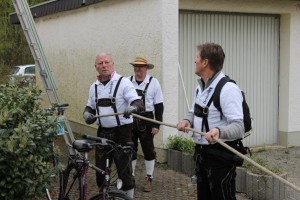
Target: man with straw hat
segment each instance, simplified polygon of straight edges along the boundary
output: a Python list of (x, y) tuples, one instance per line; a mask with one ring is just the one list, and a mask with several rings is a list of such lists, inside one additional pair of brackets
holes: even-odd
[[(163, 110), (164, 110), (162, 90), (158, 80), (148, 74), (148, 69), (153, 69), (154, 65), (149, 63), (145, 56), (139, 55), (129, 64), (133, 65), (134, 71), (134, 76), (129, 77), (135, 88), (138, 94), (144, 103), (145, 109), (145, 113), (141, 113), (142, 116), (160, 121), (164, 120), (163, 119)], [(138, 149), (138, 140), (140, 141), (145, 161), (146, 173), (144, 185), (144, 191), (149, 193), (152, 189), (152, 182), (155, 163), (156, 154), (153, 141), (154, 137), (159, 131), (159, 124), (157, 124), (136, 118), (134, 118), (133, 135), (134, 148), (137, 153)], [(132, 162), (133, 176), (135, 172), (135, 168), (137, 161), (137, 156), (134, 156)]]

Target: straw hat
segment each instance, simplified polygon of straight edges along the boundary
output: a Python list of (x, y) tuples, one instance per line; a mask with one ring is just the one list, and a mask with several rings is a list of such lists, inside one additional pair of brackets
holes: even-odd
[(140, 66), (138, 65), (144, 66), (142, 65), (147, 65), (148, 70), (149, 69), (153, 69), (154, 67), (154, 65), (149, 63), (148, 62), (145, 56), (141, 55), (138, 56), (137, 55), (133, 62), (129, 63), (134, 66)]

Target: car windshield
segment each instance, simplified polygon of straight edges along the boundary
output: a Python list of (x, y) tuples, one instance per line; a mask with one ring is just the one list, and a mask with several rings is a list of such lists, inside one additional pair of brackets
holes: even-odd
[(10, 72), (11, 75), (17, 74), (20, 69), (19, 67), (13, 67)]

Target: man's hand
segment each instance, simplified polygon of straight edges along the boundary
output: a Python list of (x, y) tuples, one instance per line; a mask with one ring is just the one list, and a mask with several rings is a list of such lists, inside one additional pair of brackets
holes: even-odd
[(218, 128), (214, 128), (212, 129), (208, 132), (205, 133), (205, 137), (208, 142), (211, 143), (216, 139), (218, 139), (220, 135), (219, 130)]
[(155, 136), (157, 133), (158, 135), (159, 129), (155, 128), (152, 128), (152, 132), (151, 130), (152, 136)]
[(95, 115), (89, 112), (85, 111), (83, 114), (83, 117), (85, 121), (87, 124), (91, 124), (95, 122), (96, 120), (95, 116), (93, 116)]
[(133, 106), (128, 106), (130, 107), (125, 108), (124, 113), (124, 118), (128, 119), (129, 117), (130, 119), (130, 115), (133, 113), (137, 113), (138, 110), (137, 107)]
[(183, 120), (177, 124), (177, 128), (179, 131), (188, 132), (188, 129), (187, 131), (186, 127), (191, 128), (191, 123), (190, 125), (189, 121), (185, 120)]

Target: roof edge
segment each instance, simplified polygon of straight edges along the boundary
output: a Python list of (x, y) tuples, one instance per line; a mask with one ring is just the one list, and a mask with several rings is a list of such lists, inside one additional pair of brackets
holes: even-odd
[[(51, 1), (44, 2), (30, 7), (30, 8), (33, 18), (36, 18), (45, 16), (53, 14), (70, 10), (78, 9), (79, 8), (105, 1), (106, 0), (49, 0)], [(10, 18), (10, 23), (13, 24), (20, 24), (18, 17), (16, 13), (17, 12), (14, 12), (9, 14)]]

